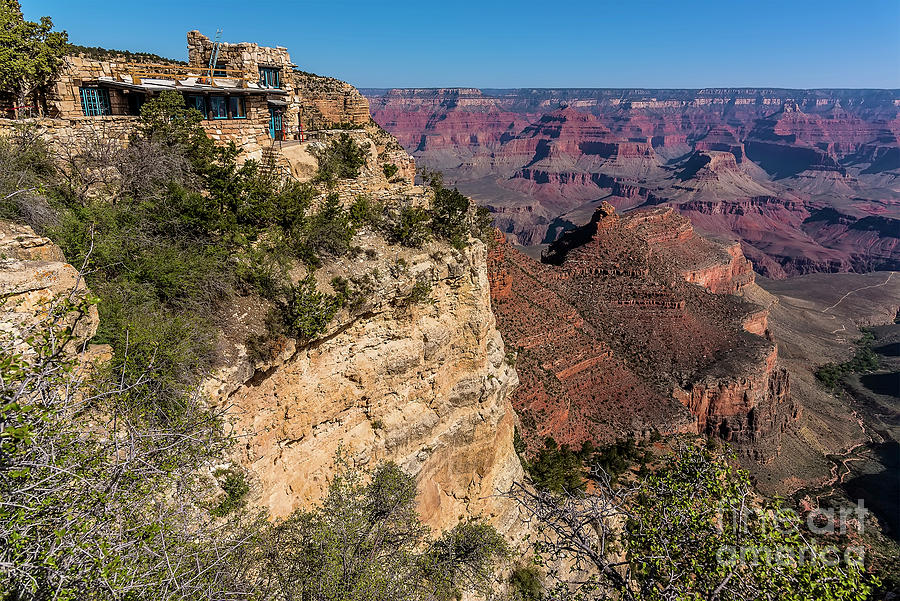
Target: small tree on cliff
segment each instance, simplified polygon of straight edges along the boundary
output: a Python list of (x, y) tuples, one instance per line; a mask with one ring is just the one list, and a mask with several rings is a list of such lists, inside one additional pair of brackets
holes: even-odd
[(796, 513), (775, 503), (765, 504), (755, 493), (747, 475), (720, 454), (699, 446), (686, 446), (666, 458), (658, 470), (633, 484), (614, 486), (607, 474), (599, 469), (590, 492), (582, 495), (560, 495), (520, 486), (511, 492), (528, 519), (536, 520), (545, 536), (536, 546), (538, 560), (552, 559), (551, 566), (572, 566), (563, 573), (549, 571), (556, 585), (547, 598), (583, 601), (608, 598), (614, 590), (617, 599), (637, 601), (724, 601), (754, 599), (853, 601), (865, 599), (878, 581), (866, 575), (858, 549), (848, 547), (846, 551), (817, 541), (803, 529)]
[(261, 589), (281, 599), (364, 601), (443, 601), (460, 598), (467, 592), (491, 599), (491, 586), (500, 563), (510, 553), (507, 544), (492, 526), (474, 519), (462, 521), (435, 540), (430, 537), (429, 528), (421, 523), (416, 508), (416, 480), (391, 462), (382, 464), (369, 474), (364, 474), (349, 465), (346, 457), (338, 454), (337, 471), (323, 503), (309, 511), (298, 510), (272, 528), (262, 542)]
[[(0, 93), (13, 100), (17, 107), (25, 105), (28, 97), (45, 88), (59, 71), (67, 45), (67, 33), (63, 31), (54, 31), (51, 17), (41, 17), (39, 22), (25, 21), (18, 0), (0, 0)], [(17, 118), (20, 110), (16, 108)]]

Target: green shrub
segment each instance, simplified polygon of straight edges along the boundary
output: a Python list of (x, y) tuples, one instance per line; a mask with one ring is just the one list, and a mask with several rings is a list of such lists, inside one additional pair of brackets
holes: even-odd
[(465, 244), (471, 232), (468, 221), (470, 210), (472, 206), (471, 201), (456, 189), (448, 189), (441, 186), (434, 188), (434, 198), (432, 208), (432, 226), (435, 234), (448, 240), (454, 247), (461, 249)]
[(154, 63), (185, 65), (188, 64), (183, 61), (163, 57), (154, 53), (142, 52), (134, 52), (127, 50), (122, 50), (108, 49), (97, 46), (85, 46), (68, 43), (66, 53), (70, 55), (78, 55), (97, 60), (123, 60), (127, 62)]
[(642, 458), (643, 452), (635, 442), (633, 438), (627, 438), (594, 449), (592, 445), (586, 444), (582, 447), (581, 453), (587, 463), (592, 467), (597, 467), (602, 469), (614, 479), (626, 471), (634, 463)]
[[(0, 5), (0, 81), (0, 95), (6, 100), (11, 100), (13, 106), (22, 106), (30, 103), (36, 93), (48, 91), (57, 75), (64, 66), (63, 60), (68, 44), (68, 37), (66, 31), (54, 31), (52, 20), (49, 16), (41, 17), (37, 23), (25, 20), (18, 0), (4, 0)], [(17, 108), (13, 117), (19, 118), (19, 112)]]
[(398, 166), (392, 163), (387, 164), (383, 165), (383, 172), (386, 178), (390, 180), (392, 178), (396, 175), (399, 170)]
[(493, 248), (496, 243), (496, 229), (493, 223), (493, 218), (491, 212), (486, 207), (478, 206), (475, 210), (472, 229), (472, 235), (487, 244), (489, 248)]
[(846, 375), (853, 373), (865, 373), (880, 369), (880, 357), (870, 348), (875, 339), (872, 330), (861, 328), (863, 335), (856, 342), (856, 351), (851, 359), (842, 363), (828, 363), (816, 368), (815, 375), (817, 379), (830, 389), (835, 389), (841, 382)]
[(511, 601), (540, 601), (543, 596), (543, 586), (541, 580), (541, 573), (537, 566), (533, 565), (518, 565), (511, 573), (509, 579)]
[(430, 545), (423, 555), (421, 562), (425, 575), (435, 586), (438, 598), (461, 598), (464, 588), (472, 588), (486, 597), (491, 593), (490, 583), (494, 576), (492, 569), (499, 559), (503, 559), (509, 556), (509, 548), (502, 536), (490, 525), (470, 518), (459, 523)]
[(199, 167), (201, 162), (210, 161), (215, 153), (215, 146), (212, 140), (207, 137), (201, 125), (204, 115), (195, 109), (187, 107), (181, 93), (173, 91), (163, 91), (157, 96), (146, 101), (141, 107), (141, 133), (145, 139), (182, 147), (195, 162), (195, 166)]
[(295, 285), (289, 287), (282, 308), (282, 314), (286, 331), (301, 342), (307, 342), (313, 339), (326, 330), (327, 326), (339, 307), (339, 303), (336, 297), (317, 291), (314, 278), (310, 275)]
[(347, 211), (342, 208), (338, 194), (330, 194), (319, 209), (308, 221), (300, 236), (298, 255), (311, 265), (319, 265), (322, 257), (339, 257), (345, 255), (350, 249), (350, 243), (355, 232), (355, 228)]
[(406, 300), (406, 304), (421, 304), (429, 302), (432, 289), (432, 285), (430, 280), (422, 279), (416, 280), (416, 282)]
[(420, 207), (408, 206), (401, 209), (399, 215), (391, 233), (393, 239), (404, 246), (413, 247), (420, 247), (431, 238), (431, 219), (429, 211)]
[(465, 591), (482, 592), (489, 590), (498, 562), (508, 554), (505, 542), (491, 526), (475, 521), (464, 521), (435, 541), (429, 537), (429, 529), (421, 523), (416, 512), (416, 486), (414, 478), (406, 474), (394, 463), (380, 464), (366, 484), (362, 474), (352, 469), (341, 459), (341, 467), (330, 485), (327, 496), (320, 505), (308, 511), (298, 511), (274, 526), (267, 538), (262, 541), (260, 563), (263, 578), (274, 585), (274, 597), (286, 599), (339, 599), (347, 601), (418, 601), (422, 599), (450, 599)]
[(218, 517), (224, 517), (243, 507), (246, 503), (246, 499), (250, 491), (250, 487), (243, 471), (236, 469), (230, 469), (228, 470), (219, 470), (213, 475), (219, 478), (224, 477), (220, 485), (225, 494), (216, 507), (211, 510), (211, 514)]
[(52, 221), (51, 211), (41, 193), (44, 188), (55, 181), (57, 170), (47, 145), (32, 128), (25, 126), (15, 126), (8, 135), (0, 136), (0, 218), (25, 221), (34, 225), (41, 226)]
[(360, 168), (365, 165), (368, 152), (368, 145), (359, 145), (348, 133), (341, 133), (339, 137), (333, 140), (325, 148), (312, 151), (318, 162), (318, 169), (314, 179), (319, 182), (332, 183), (337, 179), (354, 179), (359, 176)]
[(514, 428), (513, 444), (515, 452), (518, 454), (524, 465), (527, 462), (525, 456), (527, 450), (527, 446), (524, 439), (521, 434), (521, 432), (517, 425)]
[(534, 485), (539, 489), (556, 494), (578, 494), (586, 488), (585, 472), (581, 456), (569, 449), (567, 445), (558, 445), (552, 437), (548, 437), (535, 458), (526, 462), (524, 466)]
[(374, 201), (363, 195), (359, 195), (349, 209), (349, 219), (355, 228), (366, 226), (376, 228), (380, 226), (383, 218), (384, 207), (381, 203)]
[(423, 178), (426, 184), (430, 186), (434, 194), (432, 209), (432, 228), (436, 235), (449, 241), (454, 247), (461, 250), (466, 244), (470, 236), (476, 237), (491, 247), (495, 241), (495, 233), (490, 212), (485, 208), (479, 207), (455, 188), (450, 189), (444, 186), (442, 173), (436, 172), (423, 172)]
[(320, 128), (326, 130), (355, 130), (362, 129), (364, 125), (348, 121), (328, 121)]

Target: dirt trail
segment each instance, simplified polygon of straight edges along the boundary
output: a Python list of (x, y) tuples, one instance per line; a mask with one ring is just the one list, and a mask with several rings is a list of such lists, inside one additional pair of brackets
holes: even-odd
[(831, 306), (824, 309), (820, 312), (825, 313), (841, 304), (846, 298), (855, 293), (864, 290), (873, 288), (882, 287), (888, 284), (896, 272), (890, 272), (885, 281), (879, 284), (864, 286), (850, 291), (845, 294), (835, 303)]

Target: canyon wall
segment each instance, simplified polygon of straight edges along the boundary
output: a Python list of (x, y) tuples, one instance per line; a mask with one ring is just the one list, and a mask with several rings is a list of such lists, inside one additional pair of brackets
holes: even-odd
[[(320, 339), (299, 350), (290, 342), (275, 359), (253, 363), (239, 344), (227, 370), (210, 383), (213, 398), (228, 406), (239, 436), (246, 437), (238, 459), (259, 479), (259, 501), (279, 517), (320, 499), (328, 484), (336, 452), (341, 448), (356, 466), (369, 467), (386, 460), (397, 461), (405, 471), (416, 475), (419, 486), (419, 510), (424, 522), (441, 529), (453, 526), (461, 516), (484, 515), (506, 532), (514, 527), (514, 510), (507, 501), (491, 497), (522, 478), (522, 470), (512, 446), (514, 416), (508, 398), (518, 382), (515, 372), (505, 361), (505, 351), (491, 312), (484, 246), (476, 242), (462, 254), (444, 247), (418, 251), (391, 251), (388, 256), (367, 265), (368, 273), (379, 273), (373, 285), (371, 302), (352, 312), (343, 312)], [(417, 281), (431, 285), (429, 301), (419, 304), (406, 301)], [(393, 276), (390, 268), (403, 258), (407, 267)]]
[(776, 278), (816, 271), (862, 271), (900, 268), (900, 90), (867, 90), (705, 89), (701, 90), (605, 89), (530, 89), (508, 90), (446, 89), (366, 90), (375, 120), (396, 136), (424, 166), (443, 170), (455, 184), (493, 212), (496, 225), (515, 242), (525, 245), (553, 242), (564, 230), (586, 223), (601, 200), (623, 210), (668, 203), (705, 232), (740, 240), (743, 252), (761, 274)]
[[(248, 347), (248, 340), (265, 330), (266, 302), (251, 298), (240, 299), (221, 317), (224, 355), (221, 369), (204, 385), (210, 400), (223, 407), (242, 442), (234, 460), (248, 469), (254, 480), (254, 501), (280, 517), (317, 502), (327, 490), (339, 451), (356, 467), (371, 468), (383, 461), (395, 461), (418, 480), (418, 509), (424, 522), (439, 530), (454, 526), (462, 517), (483, 516), (514, 540), (521, 529), (513, 502), (494, 496), (524, 477), (512, 443), (515, 418), (509, 399), (519, 380), (506, 359), (506, 352), (492, 312), (484, 243), (472, 238), (463, 251), (436, 240), (417, 250), (390, 243), (376, 230), (366, 229), (354, 236), (355, 253), (345, 258), (331, 260), (313, 272), (319, 289), (329, 291), (337, 276), (361, 291), (356, 301), (340, 310), (323, 334), (304, 346), (284, 337), (270, 342), (265, 357)], [(329, 191), (348, 204), (362, 194), (389, 207), (399, 203), (428, 204), (434, 192), (401, 178), (388, 181), (381, 170), (387, 146), (384, 132), (372, 126), (352, 134), (370, 147), (367, 163), (356, 180), (341, 180)]]
[(686, 219), (667, 207), (617, 215), (613, 206), (603, 202), (587, 225), (567, 232), (546, 250), (541, 263), (529, 258), (505, 242), (499, 243), (490, 260), (494, 307), (507, 346), (516, 352), (516, 367), (522, 382), (512, 399), (533, 445), (549, 434), (561, 442), (608, 441), (631, 435), (644, 436), (651, 432), (707, 434), (727, 441), (747, 457), (765, 461), (778, 453), (782, 433), (799, 413), (791, 400), (787, 373), (777, 365), (777, 347), (767, 330), (767, 309), (735, 296), (754, 283), (754, 274), (736, 244), (699, 237)]

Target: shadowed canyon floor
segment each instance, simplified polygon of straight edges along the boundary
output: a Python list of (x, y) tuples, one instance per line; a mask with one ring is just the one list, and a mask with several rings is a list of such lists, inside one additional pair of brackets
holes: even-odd
[[(769, 325), (780, 346), (779, 361), (790, 371), (793, 399), (804, 408), (799, 421), (791, 426), (792, 435), (783, 437), (783, 454), (771, 464), (756, 467), (758, 482), (765, 492), (784, 494), (803, 487), (849, 483), (858, 475), (884, 472), (896, 484), (896, 465), (891, 476), (888, 458), (878, 456), (890, 447), (895, 449), (900, 437), (900, 378), (896, 357), (890, 354), (897, 344), (897, 325), (892, 325), (900, 307), (900, 275), (896, 272), (874, 272), (866, 274), (812, 274), (780, 281), (760, 279), (759, 285), (747, 289), (748, 297), (769, 307)], [(814, 370), (824, 363), (846, 361), (854, 354), (854, 342), (861, 337), (860, 327), (873, 326), (877, 337), (872, 349), (882, 355), (880, 370), (868, 375), (850, 374), (848, 390), (832, 393), (815, 379)], [(826, 455), (843, 456), (854, 448), (851, 461), (829, 459)]]
[(528, 89), (516, 90), (410, 89), (362, 91), (369, 97), (373, 116), (426, 166), (443, 170), (458, 187), (494, 212), (495, 223), (514, 241), (526, 246), (553, 241), (562, 231), (585, 223), (602, 200), (622, 210), (668, 203), (690, 219), (699, 230), (740, 239), (743, 251), (760, 273), (775, 278), (821, 271), (863, 271), (900, 268), (900, 90), (812, 90), (720, 89), (692, 90)]

